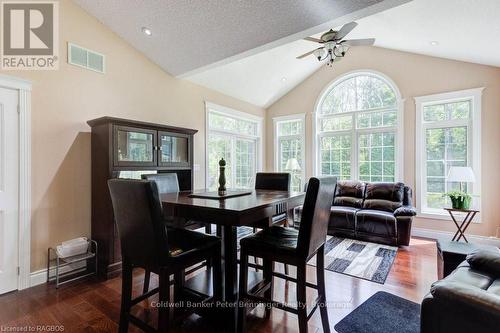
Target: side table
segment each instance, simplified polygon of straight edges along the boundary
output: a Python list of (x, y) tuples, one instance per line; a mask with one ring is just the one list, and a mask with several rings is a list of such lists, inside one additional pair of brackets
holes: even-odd
[(437, 250), (437, 262), (438, 278), (441, 279), (449, 275), (452, 271), (456, 269), (459, 264), (465, 260), (467, 255), (475, 250), (479, 249), (483, 249), (493, 251), (500, 251), (497, 247), (485, 245), (480, 245), (471, 243), (467, 243), (454, 241), (442, 241), (436, 240)]
[[(468, 243), (468, 241), (464, 234), (466, 230), (472, 221), (475, 216), (479, 211), (478, 210), (466, 209), (462, 209), (444, 208), (450, 215), (452, 219), (458, 230), (457, 231), (454, 236), (453, 235), (452, 241), (459, 241), (463, 237), (464, 241)], [(460, 225), (458, 223), (455, 217), (454, 213), (465, 213), (465, 216), (463, 220)]]

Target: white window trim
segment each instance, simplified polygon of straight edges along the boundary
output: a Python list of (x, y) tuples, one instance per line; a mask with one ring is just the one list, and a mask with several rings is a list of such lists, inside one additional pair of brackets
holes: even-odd
[[(320, 140), (323, 133), (318, 133), (319, 122), (321, 115), (318, 109), (332, 87), (344, 81), (356, 76), (366, 74), (372, 76), (378, 77), (388, 83), (394, 91), (396, 95), (396, 105), (395, 109), (397, 114), (397, 126), (391, 127), (382, 127), (379, 129), (385, 131), (388, 129), (396, 129), (395, 166), (395, 181), (404, 181), (404, 105), (405, 99), (402, 97), (398, 87), (392, 79), (386, 75), (377, 71), (366, 69), (349, 71), (327, 84), (320, 94), (317, 100), (312, 113), (313, 117), (312, 127), (313, 135), (313, 142), (312, 146), (313, 158), (313, 173), (317, 176), (321, 174), (320, 171), (319, 154), (318, 149)], [(355, 129), (355, 123), (353, 123), (353, 129), (346, 131), (335, 131), (336, 134), (345, 133), (352, 133), (354, 140), (351, 144), (358, 145), (358, 139), (356, 134), (365, 130), (363, 129)], [(350, 175), (356, 179), (358, 175), (358, 158), (357, 154), (351, 154), (351, 165), (356, 165), (355, 173)], [(366, 132), (375, 132), (380, 128), (370, 128)], [(339, 114), (337, 115), (348, 115), (357, 112), (353, 111)], [(364, 112), (370, 112), (371, 110), (361, 111)]]
[[(468, 159), (476, 177), (476, 181), (472, 186), (472, 194), (481, 196), (481, 122), (482, 92), (484, 87), (469, 89), (423, 96), (415, 97), (416, 111), (416, 124), (415, 171), (416, 181), (415, 187), (417, 195), (416, 202), (418, 217), (447, 220), (451, 221), (451, 218), (447, 212), (438, 213), (424, 212), (423, 207), (424, 194), (426, 190), (426, 185), (423, 178), (426, 174), (425, 151), (423, 129), (431, 127), (442, 127), (444, 122), (433, 124), (425, 125), (423, 121), (423, 106), (441, 103), (447, 103), (462, 100), (471, 100), (472, 106), (472, 114), (468, 122), (468, 133), (467, 135), (468, 147), (472, 148), (469, 154)], [(464, 124), (464, 121), (446, 121), (447, 125), (459, 124)], [(480, 212), (476, 217), (473, 222), (480, 223)], [(481, 210), (481, 200), (479, 197), (478, 204), (478, 210)]]
[[(301, 180), (302, 178), (301, 187), (305, 182), (307, 164), (305, 158), (305, 154), (306, 146), (305, 137), (306, 115), (305, 113), (301, 113), (297, 114), (275, 117), (273, 119), (273, 125), (274, 147), (274, 170), (279, 172), (279, 160), (280, 148), (279, 142), (280, 138), (299, 138), (303, 141), (303, 146), (301, 150), (301, 159), (303, 162), (301, 173)], [(278, 136), (278, 123), (286, 121), (292, 121), (294, 120), (298, 120), (302, 121), (302, 130), (300, 134), (285, 136)]]
[(257, 132), (256, 136), (251, 136), (240, 134), (239, 136), (243, 138), (247, 138), (252, 140), (256, 140), (256, 172), (262, 171), (263, 159), (263, 144), (262, 140), (263, 126), (263, 118), (255, 115), (240, 111), (224, 106), (207, 101), (205, 101), (205, 188), (208, 188), (209, 170), (209, 163), (208, 148), (209, 136), (210, 132), (229, 135), (234, 135), (234, 133), (221, 130), (210, 130), (209, 123), (209, 114), (212, 112), (240, 119), (257, 123)]

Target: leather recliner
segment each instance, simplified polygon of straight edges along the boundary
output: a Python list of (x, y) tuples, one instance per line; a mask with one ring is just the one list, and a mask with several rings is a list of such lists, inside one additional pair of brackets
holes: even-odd
[[(402, 183), (364, 183), (357, 181), (339, 181), (337, 183), (332, 205), (328, 230), (328, 234), (345, 237), (392, 245), (409, 245), (412, 219), (416, 212), (412, 204), (412, 189)], [(300, 207), (295, 212), (294, 221), (299, 219)]]
[(443, 333), (447, 332), (460, 333), (479, 332), (483, 333), (494, 332), (499, 332), (500, 322), (500, 252), (481, 250), (468, 255), (466, 261), (459, 265), (457, 269), (445, 278), (433, 284), (430, 293), (424, 298), (421, 308), (421, 333)]

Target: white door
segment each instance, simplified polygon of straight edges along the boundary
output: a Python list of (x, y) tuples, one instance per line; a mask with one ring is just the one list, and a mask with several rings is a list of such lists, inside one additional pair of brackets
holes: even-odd
[(18, 263), (18, 203), (19, 199), (18, 184), (19, 180), (18, 173), (19, 154), (18, 111), (18, 91), (0, 87), (0, 294), (18, 289), (18, 275), (17, 271)]

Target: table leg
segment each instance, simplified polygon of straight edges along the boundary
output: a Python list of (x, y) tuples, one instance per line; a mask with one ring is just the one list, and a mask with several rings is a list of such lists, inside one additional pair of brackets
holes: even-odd
[[(223, 253), (224, 263), (223, 267), (224, 283), (224, 300), (229, 303), (237, 301), (237, 288), (238, 284), (237, 277), (237, 231), (236, 227), (226, 225), (222, 227)], [(228, 315), (227, 328), (229, 332), (236, 332), (237, 315), (236, 306), (229, 306), (227, 314)]]
[(462, 236), (467, 243), (468, 243), (468, 241), (465, 236), (465, 233), (470, 224), (477, 213), (478, 212), (473, 212), (469, 217), (469, 213), (464, 220), (464, 223), (461, 225), (463, 226), (462, 233), (461, 237), (458, 238), (459, 241)]
[[(453, 221), (457, 228), (457, 232), (454, 235), (452, 239), (452, 241), (459, 241), (460, 237), (464, 236), (463, 235), (462, 229), (461, 229), (464, 224), (465, 220), (466, 221), (470, 214), (470, 212), (466, 214), (464, 221), (459, 225), (451, 211), (449, 211), (449, 213)], [(457, 238), (456, 240), (457, 236), (459, 236), (458, 239)], [(465, 236), (464, 237), (465, 239)]]

